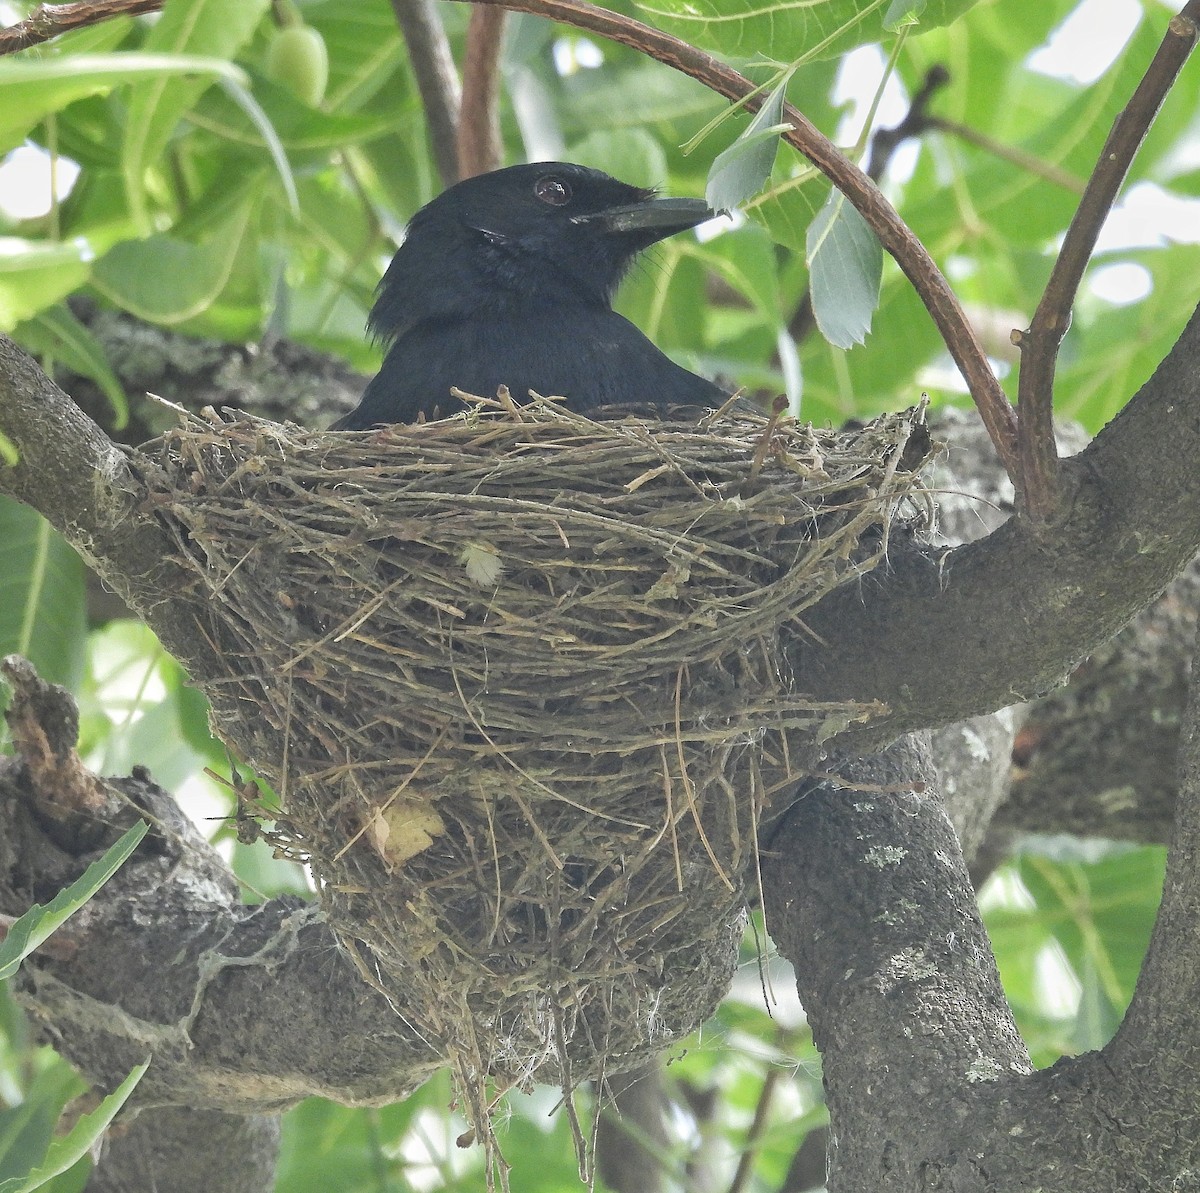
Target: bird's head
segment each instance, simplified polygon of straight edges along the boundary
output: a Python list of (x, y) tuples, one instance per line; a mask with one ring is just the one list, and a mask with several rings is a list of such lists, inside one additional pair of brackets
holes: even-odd
[(699, 199), (657, 197), (653, 191), (626, 184), (602, 172), (575, 164), (553, 162), (514, 166), (471, 178), (452, 186), (415, 214), (405, 239), (384, 276), (371, 317), (371, 329), (383, 339), (397, 335), (424, 317), (454, 314), (458, 302), (503, 306), (532, 293), (544, 300), (609, 304), (616, 286), (638, 253), (657, 241), (701, 223), (715, 214)]

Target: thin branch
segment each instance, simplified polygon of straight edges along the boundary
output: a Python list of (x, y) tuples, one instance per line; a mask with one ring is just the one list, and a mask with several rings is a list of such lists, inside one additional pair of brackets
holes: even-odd
[[(989, 434), (1010, 476), (1016, 476), (1016, 415), (989, 366), (985, 354), (954, 293), (920, 241), (870, 179), (790, 103), (784, 107), (784, 120), (791, 126), (782, 138), (807, 158), (839, 188), (860, 213), (912, 283), (937, 326), (974, 399)], [(471, 0), (478, 3), (526, 12), (584, 30), (634, 49), (693, 78), (729, 100), (741, 100), (755, 91), (755, 85), (723, 62), (677, 38), (632, 19), (579, 0)], [(747, 110), (756, 111), (763, 99), (762, 95), (746, 101)]]
[(1115, 121), (1076, 211), (1029, 329), (1012, 337), (1022, 352), (1018, 394), (1019, 492), (1023, 510), (1037, 525), (1056, 511), (1059, 499), (1059, 464), (1054, 439), (1052, 417), (1054, 375), (1059, 347), (1069, 325), (1075, 296), (1099, 234), (1136, 153), (1174, 81), (1197, 41), (1200, 0), (1189, 0), (1180, 14), (1172, 19), (1160, 47), (1129, 102)]
[(86, 0), (86, 2), (63, 4), (42, 4), (26, 19), (0, 31), (0, 55), (12, 54), (46, 42), (64, 33), (122, 16), (134, 16), (159, 11), (165, 0)]
[(1004, 143), (982, 133), (968, 125), (942, 117), (929, 115), (925, 127), (959, 138), (1016, 167), (1075, 194), (1082, 195), (1085, 189), (1085, 182), (1074, 174), (1016, 146)]
[[(920, 89), (913, 98), (908, 111), (899, 123), (889, 128), (881, 128), (872, 136), (866, 174), (878, 184), (895, 152), (904, 141), (935, 131), (957, 137), (1031, 174), (1079, 195), (1083, 193), (1085, 185), (1082, 179), (1022, 149), (996, 140), (966, 125), (929, 113), (928, 106), (935, 93), (949, 82), (950, 75), (945, 66), (936, 63), (927, 73)], [(810, 297), (806, 290), (788, 326), (789, 335), (798, 342), (807, 336), (815, 326)]]
[(870, 155), (866, 169), (868, 175), (878, 183), (896, 149), (904, 140), (920, 136), (930, 131), (939, 131), (966, 141), (1002, 160), (1074, 193), (1082, 194), (1085, 187), (1082, 179), (1026, 151), (991, 138), (969, 126), (934, 114), (929, 111), (929, 104), (934, 95), (950, 81), (950, 73), (944, 65), (935, 64), (927, 73), (904, 118), (896, 126), (878, 130), (872, 138)]
[(392, 0), (392, 7), (407, 46), (409, 58), (425, 112), (431, 148), (443, 185), (450, 186), (461, 178), (458, 155), (458, 127), (461, 98), (458, 76), (444, 28), (433, 0)]
[(935, 94), (950, 82), (951, 75), (943, 64), (935, 64), (927, 72), (920, 88), (912, 100), (908, 110), (900, 122), (891, 128), (880, 128), (872, 135), (866, 173), (873, 181), (879, 182), (897, 148), (906, 140), (921, 135), (931, 127), (934, 118), (929, 115), (928, 106)]
[(467, 50), (463, 65), (463, 86), (462, 109), (458, 124), (458, 162), (463, 177), (468, 178), (497, 169), (504, 161), (504, 147), (500, 139), (500, 45), (504, 35), (504, 22), (508, 15), (502, 8), (476, 8), (471, 11), (471, 22), (467, 27)]
[(727, 1193), (743, 1193), (749, 1186), (756, 1156), (768, 1126), (774, 1093), (783, 1075), (781, 1068), (773, 1065), (767, 1072), (756, 1103), (753, 1117), (743, 1145), (734, 1176)]

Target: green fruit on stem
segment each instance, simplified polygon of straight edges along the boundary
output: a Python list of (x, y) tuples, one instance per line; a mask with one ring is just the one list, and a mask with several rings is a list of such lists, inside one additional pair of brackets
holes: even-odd
[(322, 35), (313, 27), (302, 25), (293, 25), (276, 30), (268, 47), (266, 59), (266, 70), (269, 77), (289, 90), (300, 100), (309, 106), (316, 106), (324, 96), (329, 74), (328, 52)]

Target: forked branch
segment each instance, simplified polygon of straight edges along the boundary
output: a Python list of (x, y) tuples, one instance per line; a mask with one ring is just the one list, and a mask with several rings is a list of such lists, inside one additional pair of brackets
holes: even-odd
[(1099, 234), (1136, 153), (1165, 98), (1196, 43), (1200, 21), (1200, 0), (1189, 0), (1179, 15), (1172, 19), (1164, 39), (1131, 98), (1114, 123), (1073, 218), (1029, 329), (1012, 333), (1022, 355), (1018, 392), (1019, 428), (1019, 491), (1023, 512), (1036, 522), (1046, 521), (1058, 505), (1059, 471), (1052, 421), (1053, 384), (1058, 350), (1069, 327), (1075, 296)]

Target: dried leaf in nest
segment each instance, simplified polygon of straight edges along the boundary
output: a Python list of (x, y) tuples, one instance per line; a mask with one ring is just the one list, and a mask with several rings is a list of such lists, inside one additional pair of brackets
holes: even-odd
[(925, 512), (917, 472), (928, 453), (920, 411), (889, 417), (842, 435), (730, 408), (697, 424), (627, 417), (598, 423), (543, 400), (521, 409), (487, 405), (448, 421), (358, 433), (314, 433), (244, 417), (190, 421), (143, 450), (143, 469), (182, 558), (195, 569), (197, 603), (229, 671), (206, 685), (222, 735), (275, 785), (284, 804), (275, 842), (312, 865), (330, 923), (364, 957), (405, 1015), (456, 1063), (473, 1121), (486, 1124), (485, 1081), (578, 1080), (627, 1065), (696, 1027), (725, 991), (737, 951), (760, 812), (774, 791), (797, 779), (822, 737), (874, 708), (812, 701), (791, 669), (789, 646), (804, 635), (803, 610), (883, 559), (892, 520)]

